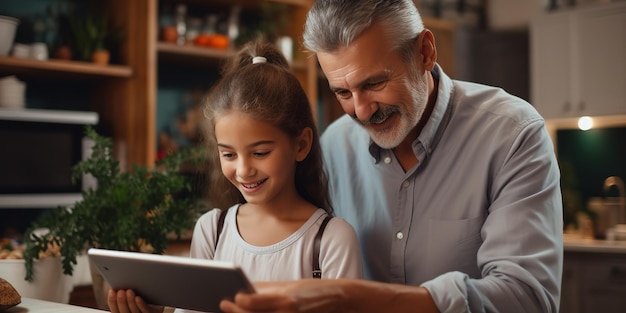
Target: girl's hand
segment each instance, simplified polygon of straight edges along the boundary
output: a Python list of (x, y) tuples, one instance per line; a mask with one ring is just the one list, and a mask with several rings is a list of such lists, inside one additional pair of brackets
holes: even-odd
[(133, 290), (116, 290), (110, 289), (108, 295), (107, 301), (110, 311), (113, 313), (159, 313), (163, 312), (164, 307), (160, 306), (149, 305), (140, 297), (135, 295)]

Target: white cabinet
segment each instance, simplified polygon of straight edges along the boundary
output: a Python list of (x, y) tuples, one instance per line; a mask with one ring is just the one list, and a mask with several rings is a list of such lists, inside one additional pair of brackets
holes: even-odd
[(531, 101), (545, 118), (574, 117), (586, 115), (595, 116), (621, 114), (626, 114), (626, 49), (626, 2), (615, 3), (552, 13), (541, 13), (533, 17), (530, 28), (531, 34)]
[(572, 254), (565, 253), (566, 258), (564, 261), (564, 266), (562, 274), (562, 281), (560, 305), (560, 312), (569, 313), (581, 313), (580, 303), (581, 277), (580, 261), (576, 257), (571, 255)]
[(571, 90), (572, 64), (570, 52), (571, 39), (569, 38), (571, 14), (565, 13), (556, 13), (537, 17), (531, 24), (531, 102), (544, 117), (554, 117), (565, 114), (561, 112), (571, 111)]
[(626, 254), (620, 253), (569, 252), (565, 250), (560, 312), (569, 313), (593, 313), (597, 312), (610, 313), (622, 313), (626, 311)]

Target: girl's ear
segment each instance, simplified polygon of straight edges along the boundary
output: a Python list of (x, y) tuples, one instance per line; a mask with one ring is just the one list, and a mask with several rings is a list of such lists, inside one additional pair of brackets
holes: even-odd
[(309, 127), (305, 127), (302, 131), (300, 135), (296, 139), (296, 161), (299, 162), (303, 161), (307, 156), (310, 151), (312, 145), (313, 135), (313, 130)]

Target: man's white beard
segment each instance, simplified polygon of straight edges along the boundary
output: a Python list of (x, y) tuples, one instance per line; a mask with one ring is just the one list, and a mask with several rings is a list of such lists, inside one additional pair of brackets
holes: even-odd
[[(379, 131), (375, 131), (369, 128), (365, 128), (369, 131), (370, 136), (375, 143), (382, 148), (387, 149), (392, 149), (400, 145), (419, 122), (422, 117), (428, 102), (428, 89), (426, 77), (417, 77), (413, 75), (409, 75), (410, 79), (416, 87), (410, 90), (413, 101), (413, 106), (409, 108), (404, 107), (400, 108), (400, 112), (395, 114), (400, 114), (400, 118), (399, 123), (392, 128)], [(406, 110), (410, 108), (410, 112)]]

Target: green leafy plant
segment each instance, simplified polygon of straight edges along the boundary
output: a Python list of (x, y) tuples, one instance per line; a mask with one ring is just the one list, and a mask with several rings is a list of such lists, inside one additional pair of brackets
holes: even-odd
[(260, 13), (259, 17), (253, 18), (246, 16), (245, 20), (247, 25), (243, 25), (240, 35), (236, 40), (236, 44), (239, 46), (245, 44), (246, 42), (260, 38), (268, 42), (275, 42), (281, 34), (288, 26), (291, 19), (291, 15), (289, 10), (290, 6), (284, 3), (280, 3), (269, 1), (261, 1), (259, 5)]
[[(83, 191), (83, 199), (70, 208), (58, 207), (35, 221), (27, 232), (26, 248), (24, 254), (26, 269), (26, 280), (32, 281), (34, 261), (47, 251), (50, 246), (59, 246), (64, 274), (71, 275), (78, 256), (90, 247), (96, 247), (117, 250), (149, 252), (162, 254), (173, 235), (179, 238), (183, 232), (192, 228), (198, 216), (207, 210), (199, 193), (195, 192), (193, 175), (185, 175), (180, 166), (189, 165), (198, 166), (204, 164), (205, 156), (201, 147), (191, 147), (170, 154), (160, 160), (154, 168), (135, 165), (131, 171), (120, 172), (119, 161), (112, 156), (112, 140), (98, 135), (91, 127), (87, 127), (85, 133), (94, 142), (91, 157), (75, 165), (72, 173), (74, 181), (84, 174), (91, 174), (97, 181), (97, 187)], [(47, 234), (37, 234), (36, 229), (47, 229)]]
[(80, 15), (72, 16), (68, 16), (67, 21), (73, 49), (77, 54), (78, 60), (90, 60), (92, 53), (98, 50), (111, 50), (121, 42), (124, 38), (124, 34), (121, 28), (113, 28), (109, 23), (107, 15), (103, 13), (94, 13), (84, 16)]

